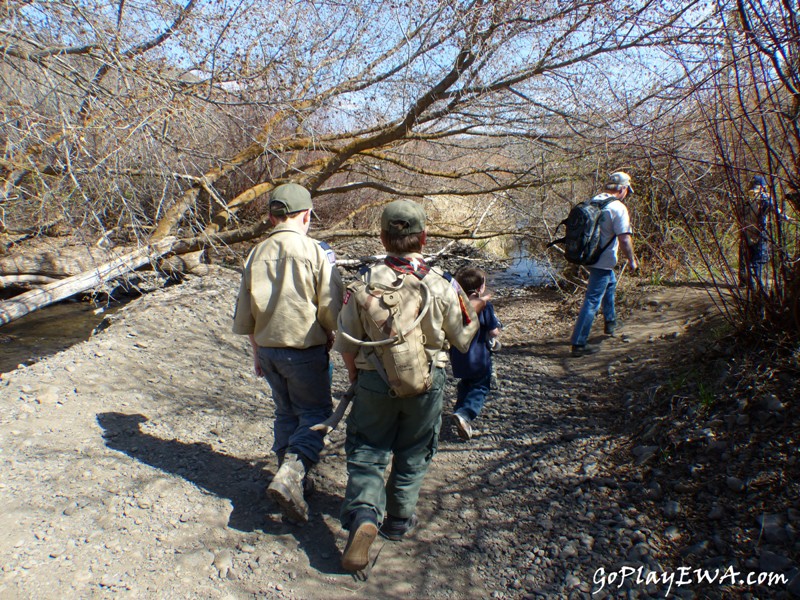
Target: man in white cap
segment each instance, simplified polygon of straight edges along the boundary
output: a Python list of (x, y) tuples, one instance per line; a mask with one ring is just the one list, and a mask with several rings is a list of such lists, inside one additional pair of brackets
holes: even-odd
[(276, 186), (270, 194), (270, 220), (274, 226), (269, 236), (252, 250), (245, 264), (234, 317), (233, 332), (249, 336), (253, 351), (255, 373), (266, 378), (270, 386), (275, 406), (273, 451), (277, 454), (279, 468), (268, 488), (268, 494), (279, 504), (284, 515), (291, 522), (302, 524), (308, 520), (308, 506), (304, 498), (304, 487), (307, 471), (320, 460), (324, 434), (309, 427), (327, 419), (332, 413), (330, 366), (329, 351), (332, 345), (343, 298), (343, 284), (332, 255), (307, 235), (312, 212), (310, 191), (295, 183)]
[(604, 331), (607, 335), (613, 335), (618, 327), (615, 306), (615, 297), (617, 281), (614, 269), (618, 261), (618, 253), (620, 249), (629, 262), (630, 268), (634, 270), (639, 267), (634, 252), (629, 214), (623, 201), (633, 192), (630, 175), (620, 171), (611, 174), (605, 186), (605, 191), (591, 199), (594, 203), (612, 199), (605, 207), (599, 223), (600, 231), (600, 247), (606, 247), (597, 262), (587, 267), (590, 273), (584, 300), (571, 337), (571, 353), (574, 358), (597, 352), (600, 347), (587, 345), (592, 325), (598, 310), (602, 307), (605, 322)]

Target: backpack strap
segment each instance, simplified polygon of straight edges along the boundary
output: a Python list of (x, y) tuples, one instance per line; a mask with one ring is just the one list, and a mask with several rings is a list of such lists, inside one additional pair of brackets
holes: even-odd
[[(343, 337), (352, 343), (362, 346), (375, 347), (403, 343), (406, 336), (420, 324), (422, 320), (429, 310), (431, 302), (431, 293), (424, 281), (420, 280), (420, 289), (422, 294), (423, 300), (422, 306), (419, 314), (412, 324), (404, 331), (399, 331), (396, 335), (380, 340), (365, 340), (357, 339), (343, 329), (341, 319), (341, 312), (338, 321), (338, 331)], [(356, 289), (359, 287), (367, 287), (366, 283), (362, 281), (358, 281), (349, 285), (348, 288)], [(386, 292), (390, 292), (393, 288), (377, 284), (372, 284)]]
[(604, 210), (610, 203), (618, 200), (617, 198), (613, 197), (601, 200), (595, 201), (590, 199), (590, 203), (594, 204), (598, 206), (600, 210)]
[[(619, 199), (612, 197), (600, 201), (592, 202), (592, 203), (597, 205), (601, 211), (605, 210), (608, 205), (612, 202)], [(597, 255), (599, 257), (607, 249), (612, 245), (614, 241), (618, 236), (612, 231), (612, 236), (606, 244), (602, 246)], [(599, 225), (599, 218), (598, 223)]]

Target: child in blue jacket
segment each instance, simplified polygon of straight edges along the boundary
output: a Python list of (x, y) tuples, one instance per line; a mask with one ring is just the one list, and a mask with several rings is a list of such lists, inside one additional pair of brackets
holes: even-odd
[[(469, 440), (473, 434), (471, 423), (480, 414), (491, 386), (493, 369), (490, 349), (499, 345), (497, 340), (502, 326), (496, 316), (492, 303), (488, 300), (484, 309), (478, 314), (480, 326), (467, 353), (462, 353), (452, 347), (449, 352), (454, 376), (459, 379), (457, 386), (457, 400), (454, 411), (454, 419), (459, 437), (463, 440)], [(486, 273), (477, 267), (468, 266), (461, 269), (455, 275), (456, 280), (470, 298), (483, 296), (486, 288)]]

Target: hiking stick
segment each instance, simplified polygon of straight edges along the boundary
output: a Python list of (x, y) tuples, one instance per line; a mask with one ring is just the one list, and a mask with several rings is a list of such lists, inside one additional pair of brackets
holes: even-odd
[(310, 429), (316, 431), (321, 431), (325, 435), (326, 435), (336, 428), (343, 417), (355, 393), (355, 382), (347, 390), (331, 416), (321, 423), (311, 426)]
[(623, 264), (623, 265), (618, 276), (617, 277), (617, 283), (618, 285), (621, 281), (625, 271), (628, 264), (628, 263), (627, 259)]

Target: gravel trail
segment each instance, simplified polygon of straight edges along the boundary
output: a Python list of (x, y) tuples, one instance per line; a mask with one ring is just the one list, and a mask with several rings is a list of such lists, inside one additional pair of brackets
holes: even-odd
[[(622, 588), (601, 579), (626, 565), (664, 571), (674, 568), (686, 538), (666, 512), (639, 501), (644, 488), (632, 441), (619, 430), (642, 388), (627, 370), (647, 364), (642, 351), (670, 352), (670, 330), (680, 331), (704, 308), (702, 295), (689, 294), (658, 313), (649, 304), (629, 315), (624, 336), (600, 336), (603, 352), (579, 359), (568, 358), (567, 339), (574, 309), (550, 289), (500, 290), (494, 304), (505, 327), (502, 350), (494, 356), (500, 385), (475, 424), (476, 436), (467, 443), (457, 439), (450, 416), (455, 394), (451, 381), (439, 448), (419, 502), (420, 527), (403, 543), (376, 541), (367, 581), (359, 581), (339, 569), (339, 558), (346, 539), (337, 519), (345, 482), (343, 426), (333, 432), (316, 476), (310, 522), (303, 528), (285, 524), (264, 493), (276, 465), (270, 454), (272, 410), (268, 386), (253, 375), (247, 339), (230, 333), (230, 318), (240, 275), (214, 266), (210, 275), (149, 293), (110, 317), (108, 326), (85, 342), (0, 378), (0, 598), (318, 599), (359, 598), (665, 598), (665, 582), (646, 584), (627, 580)], [(700, 596), (688, 586), (672, 586), (671, 597), (722, 597), (716, 588)], [(333, 389), (344, 392), (345, 371), (337, 354)]]

